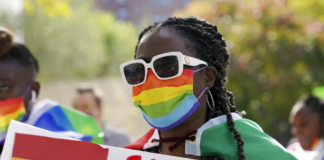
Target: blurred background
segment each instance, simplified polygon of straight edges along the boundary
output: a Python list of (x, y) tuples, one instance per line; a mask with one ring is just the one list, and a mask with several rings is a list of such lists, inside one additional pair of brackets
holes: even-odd
[(4, 26), (14, 31), (16, 41), (24, 43), (29, 47), (40, 63), (40, 72), (39, 79), (42, 83), (40, 99), (49, 98), (70, 107), (72, 99), (75, 94), (75, 88), (79, 82), (92, 82), (101, 88), (105, 92), (104, 99), (104, 119), (112, 125), (124, 128), (130, 135), (132, 140), (137, 139), (150, 128), (142, 117), (139, 110), (133, 107), (131, 99), (131, 88), (127, 87), (120, 78), (119, 63), (133, 59), (135, 46), (138, 34), (144, 28), (155, 21), (161, 21), (173, 15), (180, 16), (194, 15), (217, 25), (227, 42), (231, 57), (231, 64), (229, 70), (227, 88), (234, 93), (237, 109), (247, 111), (245, 117), (253, 120), (260, 124), (264, 131), (272, 136), (285, 146), (292, 137), (288, 120), (290, 110), (300, 96), (310, 92), (312, 88), (323, 85), (324, 81), (324, 0), (185, 0), (0, 0), (0, 26)]

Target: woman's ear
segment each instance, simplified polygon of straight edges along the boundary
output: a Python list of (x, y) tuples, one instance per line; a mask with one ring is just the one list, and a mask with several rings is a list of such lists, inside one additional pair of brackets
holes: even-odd
[(31, 89), (32, 90), (36, 92), (36, 98), (39, 96), (40, 88), (41, 87), (39, 82), (37, 81), (35, 81), (32, 86)]
[(217, 74), (217, 71), (215, 67), (211, 66), (210, 66), (205, 69), (206, 83), (207, 86), (206, 87), (212, 88), (215, 82)]

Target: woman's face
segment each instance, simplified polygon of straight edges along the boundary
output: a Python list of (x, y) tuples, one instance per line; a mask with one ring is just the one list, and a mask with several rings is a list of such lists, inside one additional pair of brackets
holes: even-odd
[[(178, 51), (185, 55), (197, 58), (196, 54), (186, 46), (185, 42), (182, 37), (178, 36), (178, 35), (174, 30), (162, 28), (162, 29), (157, 28), (150, 31), (143, 36), (139, 43), (136, 55), (135, 54), (135, 59), (142, 59), (148, 63), (149, 63), (154, 56), (165, 53), (174, 51)], [(212, 82), (216, 76), (216, 71), (213, 75), (208, 68), (194, 74), (193, 79), (193, 88), (194, 94), (197, 98), (201, 94), (206, 87), (212, 87)], [(197, 118), (201, 118), (206, 119), (207, 106), (206, 105), (206, 96), (204, 95), (199, 99), (200, 105), (194, 114), (183, 123), (179, 126), (190, 123)], [(197, 67), (189, 68), (194, 70), (199, 69), (198, 65)]]
[(294, 136), (298, 139), (301, 145), (304, 150), (310, 150), (315, 139), (319, 137), (320, 132), (321, 128), (320, 121), (320, 117), (318, 113), (313, 113), (309, 107), (304, 106), (296, 113), (293, 119), (292, 123), (293, 127), (292, 131)]
[[(27, 89), (29, 85), (33, 85), (29, 89), (29, 90), (33, 89), (37, 94), (39, 90), (39, 84), (38, 82), (33, 82), (33, 76), (32, 71), (30, 68), (25, 68), (19, 65), (17, 62), (13, 61), (1, 61), (0, 64), (0, 101), (12, 99), (20, 97), (22, 97), (24, 93)], [(30, 106), (28, 104), (31, 98), (31, 91), (27, 92), (24, 98), (25, 104), (26, 107)], [(28, 110), (29, 112), (29, 108), (25, 108)]]

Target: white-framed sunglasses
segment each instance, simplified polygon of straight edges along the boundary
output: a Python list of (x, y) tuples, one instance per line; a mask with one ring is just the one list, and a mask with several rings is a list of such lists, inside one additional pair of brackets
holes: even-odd
[(167, 53), (161, 54), (153, 57), (150, 63), (146, 63), (145, 61), (141, 59), (133, 60), (126, 62), (120, 65), (121, 74), (125, 82), (131, 86), (136, 86), (145, 83), (147, 77), (148, 69), (151, 69), (158, 79), (162, 80), (166, 80), (171, 79), (178, 77), (182, 74), (184, 65), (190, 66), (207, 65), (207, 63), (199, 59), (184, 55), (180, 52), (169, 52)]

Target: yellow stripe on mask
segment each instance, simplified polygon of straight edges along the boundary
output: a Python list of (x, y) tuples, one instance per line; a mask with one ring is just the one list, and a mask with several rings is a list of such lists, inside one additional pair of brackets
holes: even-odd
[(23, 108), (21, 108), (12, 113), (7, 115), (3, 116), (0, 117), (0, 128), (5, 127), (9, 125), (11, 119), (15, 119), (21, 115), (25, 112), (25, 109)]
[(137, 102), (142, 105), (147, 105), (154, 104), (167, 101), (179, 95), (188, 90), (192, 90), (193, 89), (193, 85), (183, 85), (185, 86), (177, 87), (167, 87), (157, 88), (149, 90), (143, 91), (138, 95), (132, 98), (133, 100), (133, 102)]

